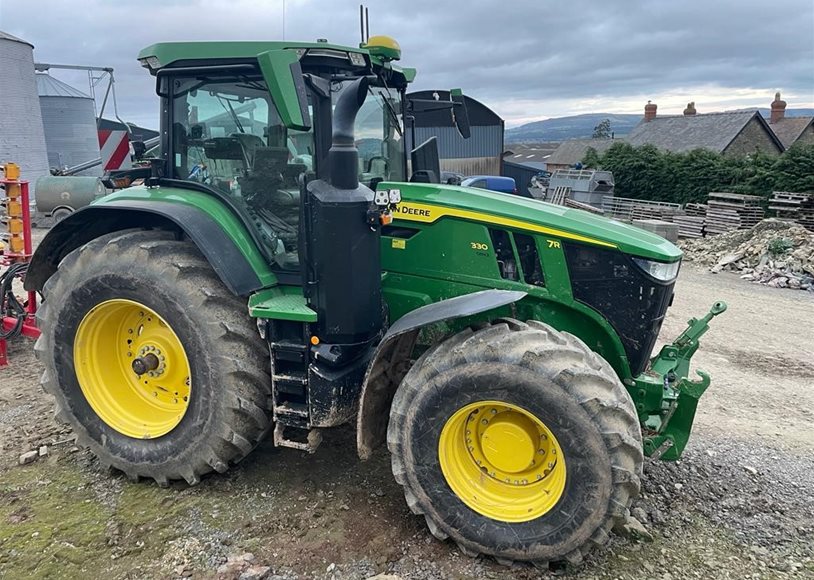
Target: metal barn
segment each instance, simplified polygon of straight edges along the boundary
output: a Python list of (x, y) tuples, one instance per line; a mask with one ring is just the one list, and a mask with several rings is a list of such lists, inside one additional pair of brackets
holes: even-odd
[[(419, 145), (432, 136), (437, 137), (442, 170), (456, 172), (465, 175), (501, 175), (504, 120), (485, 105), (466, 95), (465, 99), (471, 128), (471, 135), (469, 139), (463, 139), (453, 124), (449, 110), (423, 112), (416, 115), (415, 126), (415, 142)], [(445, 90), (426, 90), (409, 93), (406, 98), (450, 100), (450, 92)], [(406, 143), (409, 148), (413, 147), (411, 129), (408, 122), (407, 127)]]

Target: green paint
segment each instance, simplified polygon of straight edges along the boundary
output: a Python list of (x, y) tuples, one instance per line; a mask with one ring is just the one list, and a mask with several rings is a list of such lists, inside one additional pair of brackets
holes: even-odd
[[(307, 109), (307, 97), (304, 91), (298, 92), (297, 86), (303, 83), (302, 77), (295, 78), (292, 68), (299, 61), (296, 52), (284, 50), (271, 50), (262, 53), (257, 56), (259, 66), (267, 82), (270, 93), (284, 125), (290, 129), (305, 131), (310, 130), (310, 119), (305, 119), (303, 115), (303, 108)], [(301, 106), (300, 98), (305, 99), (304, 107)], [(295, 66), (294, 70), (299, 71), (299, 67)]]
[(308, 307), (300, 287), (286, 286), (278, 286), (273, 288), (260, 291), (251, 296), (249, 300), (249, 312), (252, 317), (260, 318), (307, 322), (317, 322), (317, 313)]
[(154, 64), (150, 69), (153, 75), (158, 69), (186, 61), (202, 62), (208, 60), (221, 62), (226, 61), (250, 61), (258, 58), (258, 55), (272, 51), (284, 51), (292, 53), (299, 59), (308, 49), (337, 51), (347, 54), (354, 53), (363, 54), (375, 69), (387, 69), (397, 78), (391, 86), (412, 82), (417, 74), (415, 68), (403, 68), (387, 62), (364, 47), (353, 47), (329, 43), (313, 42), (267, 41), (228, 41), (210, 42), (196, 41), (192, 42), (162, 42), (151, 45), (141, 50), (137, 58), (146, 66), (150, 62)]
[[(693, 381), (688, 378), (690, 361), (700, 345), (699, 339), (709, 328), (709, 321), (726, 310), (726, 304), (718, 301), (702, 319), (691, 319), (686, 330), (670, 345), (665, 345), (660, 352), (651, 362), (651, 376), (637, 377), (633, 392), (634, 400), (646, 400), (651, 404), (656, 401), (655, 392), (662, 391), (662, 397), (659, 407), (650, 407), (644, 411), (650, 415), (644, 422), (651, 435), (644, 437), (645, 454), (652, 455), (668, 440), (670, 446), (661, 458), (665, 460), (674, 460), (679, 458), (688, 441), (697, 406), (698, 401), (710, 384), (710, 376), (702, 370), (696, 371), (701, 380)], [(645, 395), (641, 396), (641, 391), (645, 391)]]
[(404, 68), (400, 70), (404, 76), (407, 83), (412, 83), (415, 79), (417, 75), (417, 69), (413, 68)]
[(269, 266), (268, 262), (257, 247), (241, 221), (220, 201), (214, 196), (184, 188), (168, 187), (158, 187), (150, 188), (139, 186), (118, 191), (96, 200), (92, 205), (103, 205), (110, 202), (120, 200), (129, 200), (148, 201), (158, 203), (171, 203), (191, 206), (201, 210), (217, 222), (232, 240), (246, 259), (264, 286), (275, 286), (278, 280)]
[(295, 53), (298, 49), (305, 50), (310, 48), (336, 50), (348, 53), (353, 52), (367, 54), (368, 50), (329, 43), (305, 42), (271, 41), (194, 41), (190, 42), (162, 42), (151, 45), (141, 50), (137, 58), (140, 60), (152, 57), (159, 61), (159, 69), (180, 61), (197, 61), (234, 59), (235, 60), (256, 58), (259, 54), (270, 51), (289, 50)]
[[(515, 229), (534, 232), (535, 228), (557, 230), (571, 236), (586, 237), (604, 244), (616, 246), (624, 253), (665, 262), (674, 262), (681, 258), (681, 251), (673, 244), (661, 237), (638, 228), (583, 211), (545, 203), (536, 200), (479, 189), (448, 185), (413, 183), (381, 183), (378, 188), (400, 188), (403, 201), (436, 206), (441, 210), (465, 211), (480, 214), (477, 219), (483, 223), (495, 223), (495, 218), (523, 222), (528, 225)], [(569, 239), (561, 235), (550, 235), (551, 240)], [(403, 214), (397, 213), (395, 217), (400, 218)], [(411, 219), (416, 216), (404, 216)]]

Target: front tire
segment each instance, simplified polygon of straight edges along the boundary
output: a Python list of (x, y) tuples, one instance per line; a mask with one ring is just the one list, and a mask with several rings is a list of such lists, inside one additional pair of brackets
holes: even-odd
[(592, 547), (604, 544), (613, 525), (627, 516), (630, 504), (639, 491), (643, 460), (640, 429), (632, 400), (609, 365), (577, 338), (534, 320), (527, 323), (504, 319), (477, 330), (468, 329), (425, 352), (405, 377), (396, 394), (391, 409), (387, 436), (395, 479), (403, 486), (407, 503), (414, 513), (424, 515), (431, 532), (440, 539), (452, 538), (466, 555), (488, 554), (502, 562), (529, 561), (541, 564), (564, 559), (577, 564)]
[(248, 315), (245, 302), (229, 292), (191, 241), (179, 241), (171, 232), (130, 230), (101, 236), (68, 255), (44, 287), (44, 302), (37, 316), (42, 333), (34, 349), (44, 366), (43, 389), (55, 397), (57, 417), (71, 425), (79, 443), (90, 448), (103, 464), (118, 469), (132, 479), (152, 478), (162, 486), (181, 478), (194, 485), (208, 471), (223, 472), (250, 452), (270, 429), (271, 416), (269, 362), (267, 350)]

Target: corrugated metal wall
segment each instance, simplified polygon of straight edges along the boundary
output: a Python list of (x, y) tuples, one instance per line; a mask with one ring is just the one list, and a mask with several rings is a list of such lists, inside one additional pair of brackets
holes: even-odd
[[(490, 126), (472, 126), (470, 139), (463, 139), (455, 127), (415, 127), (416, 143), (419, 145), (434, 135), (438, 138), (439, 152), (441, 159), (460, 159), (495, 156), (499, 161), (502, 154), (503, 136), (503, 127), (499, 125)], [(407, 132), (407, 142), (408, 150), (413, 148), (411, 142), (412, 130), (408, 127)]]
[(49, 170), (43, 126), (36, 86), (32, 46), (0, 32), (0, 69), (4, 78), (0, 85), (0, 163), (14, 162), (21, 166), (21, 178), (31, 182), (32, 194), (37, 177), (50, 174)]
[[(93, 102), (90, 98), (40, 96), (40, 104), (48, 151), (48, 160), (51, 167), (70, 167), (100, 157), (99, 143)], [(101, 176), (103, 172), (100, 166), (80, 172), (80, 175)]]
[(462, 174), (465, 176), (478, 175), (500, 175), (501, 168), (500, 159), (493, 157), (481, 157), (479, 158), (447, 159), (441, 159), (441, 169), (445, 171), (451, 171)]

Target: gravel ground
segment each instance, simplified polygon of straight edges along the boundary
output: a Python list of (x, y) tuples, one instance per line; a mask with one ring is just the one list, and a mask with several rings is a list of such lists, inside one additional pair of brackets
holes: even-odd
[[(673, 339), (689, 317), (701, 315), (718, 297), (728, 301), (731, 310), (715, 320), (694, 362), (713, 374), (713, 385), (701, 401), (695, 434), (681, 462), (647, 462), (641, 495), (632, 512), (646, 527), (645, 538), (614, 537), (608, 548), (580, 565), (539, 570), (527, 566), (503, 567), (488, 559), (463, 557), (452, 544), (434, 541), (421, 521), (410, 514), (389, 470), (389, 459), (383, 451), (363, 465), (355, 458), (352, 429), (332, 430), (313, 457), (265, 443), (228, 474), (208, 477), (194, 489), (179, 484), (165, 490), (144, 482), (136, 484), (102, 470), (93, 456), (72, 446), (69, 431), (51, 420), (51, 403), (37, 385), (40, 370), (26, 341), (12, 344), (12, 366), (0, 370), (0, 578), (181, 578), (367, 578), (380, 574), (380, 578), (536, 578), (554, 576), (603, 579), (632, 578), (814, 578), (814, 433), (812, 429), (814, 362), (814, 297), (809, 293), (760, 287), (726, 274), (713, 275), (686, 265), (680, 277), (677, 298), (664, 326), (663, 339)], [(47, 454), (23, 466), (16, 465), (21, 454), (47, 446)]]

